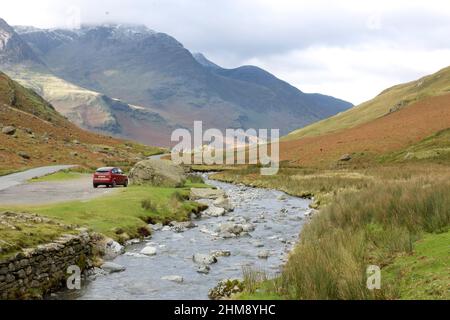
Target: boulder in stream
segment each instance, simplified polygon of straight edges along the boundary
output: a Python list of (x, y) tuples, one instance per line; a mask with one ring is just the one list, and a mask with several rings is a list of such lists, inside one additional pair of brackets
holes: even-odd
[(190, 193), (190, 199), (192, 200), (207, 199), (217, 199), (225, 196), (225, 192), (224, 191), (219, 189), (205, 188), (191, 188)]
[(207, 265), (201, 265), (197, 268), (197, 272), (203, 274), (208, 274), (210, 270), (210, 267)]
[(125, 271), (127, 269), (123, 266), (112, 262), (106, 262), (101, 265), (101, 269), (108, 273), (113, 273)]
[(227, 212), (232, 211), (234, 210), (234, 206), (231, 203), (228, 197), (220, 197), (215, 200), (214, 199), (213, 205), (217, 207), (222, 208)]
[(234, 223), (230, 222), (226, 222), (219, 225), (217, 229), (219, 235), (224, 235), (222, 234), (230, 233), (236, 235), (238, 235), (244, 231), (244, 230), (241, 224)]
[(204, 265), (209, 265), (217, 262), (217, 258), (214, 255), (197, 253), (193, 255), (193, 261), (196, 263)]
[(147, 246), (143, 248), (140, 252), (140, 253), (148, 256), (152, 256), (156, 255), (157, 251), (158, 250), (154, 247), (150, 246)]
[(227, 250), (215, 250), (211, 252), (212, 255), (217, 258), (218, 257), (227, 257), (231, 255), (231, 251)]
[(96, 242), (96, 246), (99, 251), (103, 253), (103, 258), (106, 260), (111, 260), (125, 252), (125, 248), (117, 242), (110, 238), (101, 238), (100, 240)]
[(223, 216), (225, 213), (225, 209), (223, 208), (217, 207), (214, 205), (210, 205), (207, 210), (206, 210), (201, 214), (205, 216), (216, 217)]
[(164, 276), (160, 279), (165, 280), (178, 283), (182, 283), (184, 280), (182, 276), (176, 275), (170, 275), (168, 276)]

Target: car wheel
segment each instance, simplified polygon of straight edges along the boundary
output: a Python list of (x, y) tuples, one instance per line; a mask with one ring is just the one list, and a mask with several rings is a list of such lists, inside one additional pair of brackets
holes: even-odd
[(112, 183), (111, 187), (114, 188), (117, 186), (115, 179)]
[(99, 186), (97, 184), (93, 184), (93, 188), (97, 188)]
[(126, 180), (124, 184), (124, 187), (127, 187), (128, 185), (128, 180)]

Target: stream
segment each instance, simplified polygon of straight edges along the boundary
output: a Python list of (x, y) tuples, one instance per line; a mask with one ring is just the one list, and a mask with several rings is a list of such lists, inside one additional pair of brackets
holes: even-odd
[[(112, 262), (127, 267), (125, 271), (101, 276), (85, 284), (81, 290), (67, 291), (58, 297), (65, 299), (143, 299), (184, 299), (188, 300), (201, 299), (208, 299), (208, 291), (222, 279), (243, 277), (243, 268), (247, 267), (264, 272), (269, 276), (273, 276), (280, 272), (282, 266), (286, 261), (287, 255), (297, 240), (301, 229), (310, 200), (290, 196), (275, 190), (253, 188), (210, 180), (204, 174), (205, 182), (225, 191), (235, 209), (223, 216), (199, 218), (192, 221), (198, 226), (182, 232), (176, 232), (171, 230), (155, 231), (150, 239), (126, 247), (126, 253), (115, 258)], [(213, 232), (219, 224), (239, 220), (252, 224), (255, 229), (246, 235), (225, 239), (218, 237)], [(217, 250), (228, 250), (231, 256), (218, 256), (217, 263), (211, 264), (209, 274), (197, 273), (198, 266), (193, 260), (193, 255), (198, 253), (207, 254)], [(143, 256), (138, 253), (147, 245), (158, 248), (155, 256)], [(174, 282), (161, 278), (174, 275), (184, 278), (182, 282)], [(259, 257), (263, 250), (268, 257)], [(212, 231), (207, 234), (205, 230)]]

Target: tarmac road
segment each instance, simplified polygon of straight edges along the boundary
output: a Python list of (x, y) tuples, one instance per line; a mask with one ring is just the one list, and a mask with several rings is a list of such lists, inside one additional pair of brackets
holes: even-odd
[(116, 191), (117, 189), (99, 187), (95, 190), (92, 185), (92, 176), (87, 174), (79, 179), (72, 179), (65, 181), (27, 182), (34, 177), (39, 177), (72, 167), (74, 165), (60, 165), (54, 166), (41, 167), (0, 177), (0, 205), (34, 205), (77, 200), (85, 200), (111, 193)]

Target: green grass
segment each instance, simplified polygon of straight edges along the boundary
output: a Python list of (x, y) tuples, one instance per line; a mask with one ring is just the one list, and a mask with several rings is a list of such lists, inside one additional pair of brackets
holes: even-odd
[(60, 181), (69, 180), (82, 178), (87, 176), (87, 174), (79, 173), (81, 172), (76, 172), (69, 170), (63, 170), (58, 172), (40, 177), (33, 178), (28, 181), (31, 182), (41, 182)]
[[(86, 201), (74, 201), (49, 205), (27, 207), (27, 206), (4, 208), (4, 210), (27, 212), (35, 213), (52, 218), (58, 221), (74, 225), (85, 226), (95, 231), (106, 235), (120, 241), (144, 235), (148, 232), (146, 225), (150, 222), (154, 223), (158, 222), (167, 223), (174, 220), (182, 221), (188, 220), (190, 213), (199, 210), (199, 204), (180, 198), (179, 194), (186, 198), (192, 185), (188, 183), (184, 188), (162, 188), (143, 186), (131, 186), (127, 188), (118, 189), (116, 193)], [(142, 200), (150, 200), (157, 209), (152, 211), (142, 207)]]
[[(371, 291), (366, 288), (366, 278), (365, 271), (368, 265), (376, 264), (383, 270), (401, 256), (413, 254), (416, 247), (421, 245), (422, 236), (427, 233), (435, 234), (448, 232), (450, 225), (450, 168), (446, 165), (409, 163), (407, 164), (375, 167), (357, 170), (322, 170), (302, 168), (282, 168), (276, 176), (260, 176), (255, 168), (220, 173), (212, 177), (231, 182), (239, 182), (254, 186), (279, 189), (295, 195), (314, 195), (321, 200), (320, 210), (302, 230), (300, 241), (292, 252), (281, 276), (268, 285), (262, 285), (258, 290), (252, 289), (241, 297), (251, 299), (278, 296), (288, 299), (395, 299), (407, 297), (401, 291), (414, 291), (414, 280), (408, 283), (405, 279), (404, 288), (395, 282), (385, 283), (381, 290)], [(443, 277), (444, 272), (437, 272), (434, 277), (438, 283), (444, 283), (449, 277)], [(413, 260), (420, 257), (412, 255)]]
[(0, 232), (1, 236), (0, 241), (0, 260), (5, 259), (11, 256), (21, 249), (33, 247), (37, 245), (47, 243), (57, 238), (63, 234), (67, 234), (76, 233), (77, 231), (72, 228), (50, 221), (45, 220), (43, 221), (35, 220), (32, 216), (28, 219), (12, 219), (8, 214), (0, 213)]
[(449, 128), (436, 133), (409, 147), (403, 150), (382, 156), (380, 159), (380, 163), (399, 162), (414, 162), (423, 163), (432, 162), (446, 164), (450, 164), (450, 128)]
[(413, 253), (395, 258), (394, 262), (382, 270), (382, 279), (384, 279), (396, 287), (397, 292), (399, 299), (450, 299), (450, 232), (438, 234), (427, 234), (420, 240), (415, 243)]
[(363, 103), (344, 112), (300, 129), (293, 131), (282, 139), (287, 140), (299, 139), (303, 137), (322, 135), (328, 133), (337, 131), (355, 126), (378, 118), (388, 113), (390, 109), (400, 103), (404, 107), (427, 97), (450, 93), (450, 66), (441, 70), (436, 73), (408, 83), (397, 85), (385, 90), (373, 99)]

